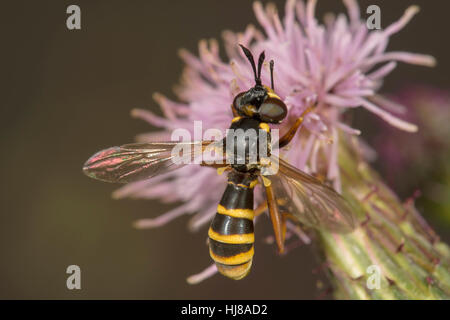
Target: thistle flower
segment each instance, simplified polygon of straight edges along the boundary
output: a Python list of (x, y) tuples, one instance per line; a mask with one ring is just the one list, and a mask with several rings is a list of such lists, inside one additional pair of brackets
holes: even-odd
[[(383, 30), (368, 30), (365, 21), (360, 18), (358, 3), (354, 0), (343, 0), (348, 12), (348, 18), (343, 14), (327, 14), (322, 25), (315, 19), (316, 0), (301, 1), (287, 0), (285, 8), (285, 15), (281, 21), (274, 4), (269, 4), (264, 8), (260, 2), (254, 2), (254, 12), (261, 26), (262, 32), (250, 24), (243, 33), (223, 32), (224, 43), (229, 62), (222, 61), (219, 55), (219, 46), (217, 40), (199, 41), (199, 58), (183, 49), (179, 54), (186, 64), (181, 80), (176, 92), (181, 102), (172, 101), (160, 94), (153, 95), (161, 107), (164, 117), (160, 117), (146, 110), (133, 110), (132, 115), (162, 129), (160, 132), (139, 135), (137, 140), (170, 140), (171, 131), (178, 128), (184, 128), (193, 132), (193, 121), (202, 121), (203, 129), (216, 128), (225, 132), (233, 117), (230, 106), (234, 95), (253, 86), (252, 72), (245, 58), (238, 48), (238, 42), (258, 53), (265, 49), (267, 60), (275, 60), (275, 91), (285, 102), (289, 110), (287, 119), (280, 126), (281, 134), (308, 106), (316, 105), (315, 110), (307, 115), (301, 133), (296, 135), (289, 149), (282, 151), (281, 155), (296, 167), (306, 172), (322, 174), (332, 182), (336, 190), (348, 194), (341, 179), (340, 145), (351, 146), (349, 137), (359, 135), (360, 131), (347, 125), (341, 116), (351, 108), (363, 107), (397, 128), (411, 132), (417, 131), (417, 127), (389, 113), (394, 104), (377, 93), (385, 76), (395, 69), (398, 62), (427, 66), (432, 66), (436, 63), (432, 56), (402, 52), (386, 52), (390, 37), (401, 30), (419, 10), (416, 6), (409, 7), (400, 19)], [(225, 178), (208, 168), (192, 165), (150, 180), (129, 184), (113, 193), (116, 198), (126, 197), (152, 199), (159, 199), (165, 202), (180, 202), (184, 204), (156, 218), (136, 221), (137, 228), (148, 228), (160, 226), (181, 215), (195, 213), (189, 224), (191, 230), (197, 230), (212, 219), (221, 195), (214, 191), (223, 189)], [(191, 281), (197, 281), (215, 272), (213, 265)], [(263, 83), (270, 83), (267, 64), (262, 77)], [(257, 191), (256, 197), (262, 199), (261, 190)]]

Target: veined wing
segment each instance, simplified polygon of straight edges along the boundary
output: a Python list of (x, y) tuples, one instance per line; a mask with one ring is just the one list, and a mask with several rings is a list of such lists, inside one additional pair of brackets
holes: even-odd
[(297, 169), (282, 159), (276, 159), (279, 163), (278, 173), (274, 175), (270, 175), (266, 176), (271, 182), (278, 205), (280, 205), (295, 217), (303, 224), (316, 228), (342, 233), (351, 232), (355, 227), (356, 219), (349, 203), (340, 195), (335, 190), (324, 184), (317, 179)]
[(189, 163), (193, 163), (194, 158), (201, 156), (204, 151), (210, 148), (220, 151), (220, 141), (196, 141), (194, 142), (160, 142), (138, 143), (129, 144), (108, 148), (100, 151), (87, 160), (83, 167), (84, 173), (90, 177), (99, 180), (109, 182), (127, 183), (142, 180), (177, 169)]

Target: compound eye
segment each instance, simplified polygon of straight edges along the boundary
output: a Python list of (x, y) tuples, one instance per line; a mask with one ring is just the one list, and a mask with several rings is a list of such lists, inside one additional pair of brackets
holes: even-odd
[(268, 97), (260, 107), (258, 111), (259, 111), (259, 115), (261, 120), (266, 122), (273, 123), (278, 123), (282, 121), (286, 117), (287, 113), (287, 108), (283, 101), (277, 98)]
[(235, 110), (239, 111), (241, 110), (243, 106), (242, 99), (244, 95), (247, 92), (241, 92), (235, 97), (233, 102), (233, 106), (235, 109)]

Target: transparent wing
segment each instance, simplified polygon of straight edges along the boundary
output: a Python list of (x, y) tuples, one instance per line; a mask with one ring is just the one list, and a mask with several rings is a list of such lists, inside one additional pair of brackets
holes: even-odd
[(316, 228), (342, 233), (351, 232), (355, 227), (356, 220), (349, 203), (335, 191), (315, 178), (297, 169), (282, 159), (277, 159), (279, 163), (278, 173), (274, 175), (269, 175), (265, 177), (270, 179), (278, 205), (283, 207), (279, 211), (287, 211), (299, 220), (303, 224)]
[(99, 180), (109, 182), (127, 183), (142, 180), (177, 169), (193, 161), (198, 156), (202, 155), (203, 152), (212, 148), (218, 152), (221, 152), (219, 141), (197, 141), (195, 142), (157, 142), (128, 144), (117, 147), (113, 147), (100, 151), (87, 160), (83, 167), (84, 173), (90, 177)]

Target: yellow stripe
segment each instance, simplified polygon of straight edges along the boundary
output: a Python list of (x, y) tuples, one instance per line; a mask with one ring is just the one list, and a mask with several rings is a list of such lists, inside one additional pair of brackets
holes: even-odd
[(223, 275), (230, 278), (235, 280), (239, 280), (247, 276), (251, 268), (252, 264), (252, 259), (248, 262), (240, 265), (234, 266), (225, 266), (220, 264), (216, 264), (218, 271)]
[(219, 167), (221, 168), (217, 168), (217, 173), (218, 175), (222, 175), (225, 171), (229, 169), (229, 167)]
[(267, 123), (263, 123), (263, 122), (259, 124), (259, 127), (265, 131), (268, 132), (270, 132), (270, 127)]
[(231, 244), (245, 244), (254, 243), (254, 233), (244, 234), (223, 235), (216, 232), (210, 228), (208, 232), (208, 235), (210, 238), (219, 242)]
[[(252, 181), (251, 181), (249, 185), (239, 184), (237, 184), (237, 186), (244, 188), (251, 188), (251, 189), (255, 187), (258, 182), (258, 180), (256, 179)], [(236, 185), (233, 181), (228, 181), (228, 184)]]
[(216, 262), (221, 263), (227, 265), (233, 265), (242, 264), (251, 260), (254, 254), (254, 248), (252, 245), (252, 247), (249, 251), (240, 253), (234, 256), (228, 257), (224, 257), (218, 256), (213, 253), (211, 249), (210, 250), (210, 255), (212, 259)]
[(258, 183), (258, 179), (253, 180), (250, 184), (250, 188), (254, 188)]
[(265, 177), (266, 176), (261, 176), (263, 181), (264, 186), (266, 187), (270, 187), (271, 185), (271, 180)]
[(239, 116), (236, 116), (238, 117), (233, 118), (231, 122), (233, 123), (238, 121), (243, 117)]
[(278, 95), (273, 92), (268, 92), (268, 96), (271, 98), (275, 98), (281, 100), (281, 99)]
[(237, 218), (244, 218), (248, 219), (253, 220), (254, 216), (254, 214), (253, 209), (227, 209), (223, 206), (219, 204), (217, 209), (217, 213), (226, 215)]
[(272, 93), (275, 91), (271, 90), (273, 89), (267, 86), (265, 84), (264, 87), (268, 93)]

